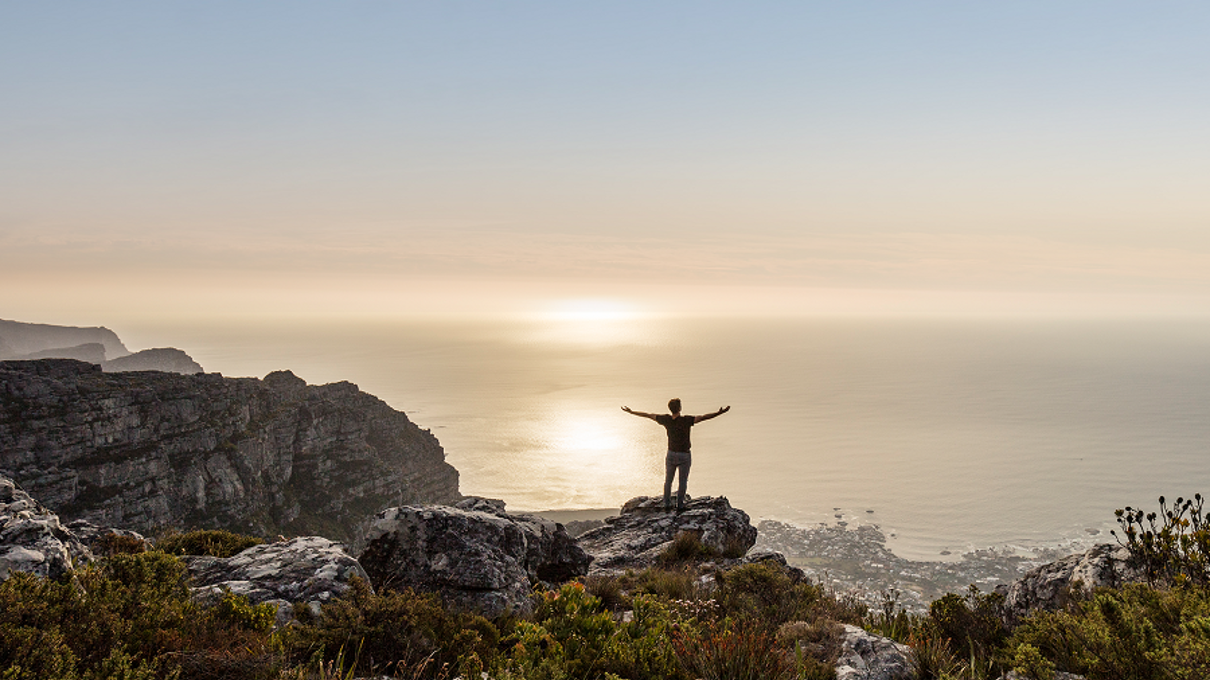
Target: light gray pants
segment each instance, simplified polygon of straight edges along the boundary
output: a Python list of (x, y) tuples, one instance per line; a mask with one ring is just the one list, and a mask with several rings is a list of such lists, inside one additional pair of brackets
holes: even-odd
[(664, 487), (664, 505), (665, 509), (671, 508), (671, 487), (674, 476), (679, 469), (679, 483), (677, 495), (677, 508), (681, 510), (684, 506), (684, 499), (686, 494), (687, 480), (691, 465), (691, 453), (668, 451), (666, 458), (666, 475)]

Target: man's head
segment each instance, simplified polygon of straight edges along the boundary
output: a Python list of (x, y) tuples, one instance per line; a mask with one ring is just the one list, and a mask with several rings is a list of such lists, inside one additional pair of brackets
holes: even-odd
[(682, 406), (680, 398), (672, 398), (668, 403), (668, 407), (670, 412), (674, 414), (680, 414)]

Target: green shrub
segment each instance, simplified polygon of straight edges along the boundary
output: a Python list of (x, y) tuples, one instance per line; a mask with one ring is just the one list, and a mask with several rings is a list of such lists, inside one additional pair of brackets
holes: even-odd
[[(1163, 496), (1159, 497), (1160, 513), (1148, 513), (1130, 506), (1114, 511), (1125, 538), (1124, 546), (1130, 551), (1132, 561), (1144, 571), (1149, 583), (1179, 585), (1189, 582), (1199, 586), (1210, 586), (1210, 512), (1203, 513), (1203, 496), (1197, 494), (1191, 499), (1177, 498), (1175, 504), (1169, 509)], [(1123, 538), (1113, 532), (1120, 542)]]
[(155, 543), (156, 549), (172, 555), (188, 555), (211, 556), (222, 558), (231, 557), (248, 548), (264, 543), (263, 539), (222, 530), (195, 530), (182, 533), (171, 532), (157, 539)]
[(144, 552), (146, 548), (146, 541), (132, 536), (127, 536), (111, 532), (100, 535), (91, 551), (98, 557), (106, 557), (119, 554), (132, 554)]
[(747, 552), (750, 546), (744, 539), (736, 535), (732, 535), (725, 539), (721, 553), (722, 557), (733, 559), (742, 558)]
[(824, 616), (836, 613), (835, 600), (826, 596), (820, 588), (805, 582), (796, 582), (778, 564), (754, 563), (745, 565), (716, 574), (718, 589), (715, 597), (725, 616), (748, 621), (750, 625), (764, 628), (771, 632), (783, 624), (792, 621), (814, 621)]
[(654, 595), (670, 600), (701, 600), (705, 595), (698, 579), (698, 572), (688, 566), (678, 568), (654, 568), (646, 570), (628, 579), (633, 593)]
[(1161, 590), (1142, 584), (1131, 584), (1118, 589), (1102, 589), (1067, 611), (1036, 613), (1015, 630), (1007, 645), (1007, 657), (1026, 672), (1042, 664), (1037, 656), (1059, 670), (1083, 674), (1091, 680), (1126, 678), (1142, 680), (1192, 680), (1210, 677), (1210, 592), (1188, 588)]
[(632, 600), (624, 593), (622, 581), (618, 577), (605, 575), (590, 575), (581, 580), (587, 593), (601, 600), (604, 607), (609, 610), (616, 611), (629, 608)]
[(407, 589), (400, 591), (387, 590), (376, 595), (365, 581), (353, 579), (348, 592), (340, 599), (323, 605), (318, 616), (313, 616), (306, 607), (296, 608), (301, 624), (290, 640), (291, 656), (297, 662), (339, 662), (342, 670), (357, 673), (391, 673), (428, 678), (444, 669), (486, 667), (493, 659), (499, 639), (498, 628), (481, 616), (453, 613), (446, 610), (434, 595), (417, 593)]
[(184, 567), (175, 557), (156, 551), (134, 554), (117, 554), (81, 569), (61, 580), (51, 580), (17, 573), (0, 585), (0, 667), (2, 680), (110, 680), (238, 678), (242, 680), (268, 679), (277, 672), (278, 661), (270, 645), (274, 608), (270, 605), (251, 606), (244, 598), (229, 594), (214, 607), (204, 607), (191, 602)]
[(673, 645), (689, 677), (707, 680), (779, 680), (792, 678), (795, 670), (791, 658), (777, 650), (774, 637), (766, 630), (742, 626), (722, 626), (697, 634), (679, 635), (673, 638)]
[(682, 630), (682, 625), (674, 620), (669, 609), (658, 598), (642, 595), (635, 596), (633, 615), (630, 621), (619, 622), (580, 584), (572, 583), (559, 589), (538, 594), (537, 610), (533, 621), (519, 621), (508, 639), (510, 655), (498, 665), (494, 676), (532, 680), (553, 680), (565, 678), (630, 678), (636, 680), (686, 680), (677, 657), (667, 643), (668, 636)]
[(658, 555), (656, 563), (664, 567), (709, 559), (719, 554), (701, 542), (700, 532), (682, 531), (676, 535), (667, 548)]
[(931, 603), (926, 625), (931, 628), (936, 636), (948, 641), (951, 650), (960, 658), (989, 659), (1008, 637), (1008, 631), (1002, 619), (1003, 596), (996, 593), (983, 594), (972, 584), (965, 596), (950, 593)]
[[(13, 621), (7, 615), (0, 625), (0, 669), (0, 680), (73, 680), (78, 677), (76, 673), (77, 658), (68, 645), (61, 631), (56, 628), (48, 628)], [(8, 582), (32, 579), (28, 574), (15, 574)], [(0, 593), (0, 600), (3, 596), (10, 593)]]
[(19, 574), (0, 585), (0, 627), (29, 627), (61, 639), (77, 660), (78, 667), (85, 670), (96, 668), (120, 645), (136, 658), (151, 659), (161, 652), (160, 630), (179, 627), (185, 621), (188, 598), (184, 567), (174, 558), (158, 552), (111, 557), (77, 571), (73, 576), (57, 581)]
[(805, 680), (829, 680), (835, 677), (834, 666), (841, 650), (842, 626), (834, 621), (826, 620), (819, 620), (814, 622), (796, 621), (784, 624), (777, 630), (776, 637), (779, 646), (788, 647), (794, 651), (795, 677)]

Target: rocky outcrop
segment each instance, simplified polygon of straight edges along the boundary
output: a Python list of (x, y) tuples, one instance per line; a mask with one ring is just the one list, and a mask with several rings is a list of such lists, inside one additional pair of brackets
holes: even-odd
[(107, 328), (82, 328), (33, 324), (0, 320), (0, 360), (72, 359), (98, 365), (109, 372), (154, 370), (192, 375), (203, 371), (202, 367), (181, 349), (163, 348), (143, 350), (131, 354), (114, 333)]
[(253, 546), (229, 558), (202, 556), (184, 556), (180, 558), (188, 568), (195, 597), (205, 602), (220, 599), (226, 590), (246, 597), (254, 604), (269, 602), (277, 606), (279, 621), (288, 618), (293, 603), (309, 603), (313, 608), (339, 597), (347, 591), (353, 578), (369, 581), (368, 576), (357, 561), (345, 552), (342, 545), (321, 537), (307, 536), (276, 543)]
[(97, 343), (104, 348), (104, 356), (113, 359), (130, 353), (115, 333), (105, 327), (75, 327), (27, 323), (0, 319), (0, 359), (8, 359), (50, 350), (69, 348), (76, 348), (82, 345)]
[(916, 677), (911, 651), (908, 646), (883, 637), (871, 634), (856, 626), (845, 624), (842, 639), (842, 650), (836, 665), (836, 680), (911, 680)]
[(101, 365), (105, 363), (106, 357), (105, 347), (99, 343), (88, 343), (71, 347), (47, 349), (16, 357), (22, 360), (33, 360), (51, 358), (73, 359)]
[(13, 572), (26, 572), (46, 577), (56, 578), (93, 558), (90, 551), (73, 533), (62, 526), (58, 517), (40, 504), (7, 477), (0, 477), (0, 581), (6, 580)]
[(807, 583), (811, 581), (803, 570), (790, 564), (784, 554), (780, 552), (767, 550), (756, 550), (750, 552), (743, 557), (735, 561), (736, 567), (748, 564), (761, 564), (770, 566), (782, 572), (794, 583)]
[(586, 573), (591, 559), (566, 533), (563, 526), (535, 516), (506, 514), (500, 506), (470, 503), (483, 509), (432, 506), (408, 506), (389, 509), (378, 514), (365, 538), (365, 549), (358, 558), (376, 588), (411, 588), (438, 593), (447, 604), (493, 617), (512, 612), (521, 613), (530, 611), (529, 595), (534, 585), (541, 581), (558, 582)]
[(400, 504), (457, 501), (457, 472), (444, 461), (444, 453), (437, 440), (398, 411), (347, 382), (312, 387), (287, 371), (271, 373), (264, 380), (153, 372), (103, 373), (98, 366), (69, 360), (0, 362), (0, 473), (7, 474), (62, 517), (146, 532), (164, 526), (220, 528), (262, 535), (319, 534), (342, 541), (358, 535), (375, 511)]
[(693, 532), (706, 547), (718, 555), (736, 557), (744, 554), (756, 542), (757, 530), (750, 523), (748, 515), (741, 510), (733, 508), (725, 497), (705, 497), (687, 500), (685, 510), (679, 513), (664, 511), (662, 498), (642, 496), (628, 501), (622, 508), (619, 516), (606, 519), (606, 525), (582, 534), (578, 539), (580, 546), (594, 558), (593, 571), (613, 571), (651, 566), (677, 535), (683, 532)]
[(1129, 552), (1125, 547), (1112, 544), (1100, 544), (1086, 552), (1067, 556), (1057, 561), (1035, 568), (1010, 585), (997, 587), (996, 591), (1004, 596), (1005, 621), (1011, 626), (1017, 624), (1031, 612), (1037, 610), (1054, 610), (1062, 608), (1069, 600), (1072, 589), (1077, 585), (1088, 590), (1104, 586), (1117, 586), (1123, 583), (1142, 580), (1143, 574), (1128, 564)]
[(85, 545), (97, 557), (101, 557), (112, 552), (117, 549), (124, 549), (135, 552), (149, 549), (153, 546), (142, 534), (133, 531), (109, 527), (98, 526), (86, 520), (74, 520), (66, 525), (67, 529)]
[(191, 375), (203, 372), (203, 367), (183, 351), (175, 348), (158, 348), (143, 350), (102, 363), (103, 370), (108, 372), (131, 371), (146, 371), (151, 370), (178, 373), (186, 375)]

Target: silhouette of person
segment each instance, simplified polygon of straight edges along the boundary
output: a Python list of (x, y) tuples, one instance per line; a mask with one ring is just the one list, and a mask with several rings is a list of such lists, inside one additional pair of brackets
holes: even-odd
[(621, 406), (622, 410), (629, 414), (654, 420), (667, 430), (668, 444), (666, 459), (666, 475), (664, 487), (664, 510), (671, 510), (671, 487), (673, 479), (679, 473), (679, 482), (677, 496), (677, 512), (683, 511), (688, 477), (691, 465), (691, 455), (690, 428), (697, 423), (717, 417), (729, 411), (731, 406), (726, 406), (710, 414), (693, 416), (681, 414), (681, 399), (673, 398), (668, 402), (669, 414), (655, 414), (635, 411), (626, 406)]

